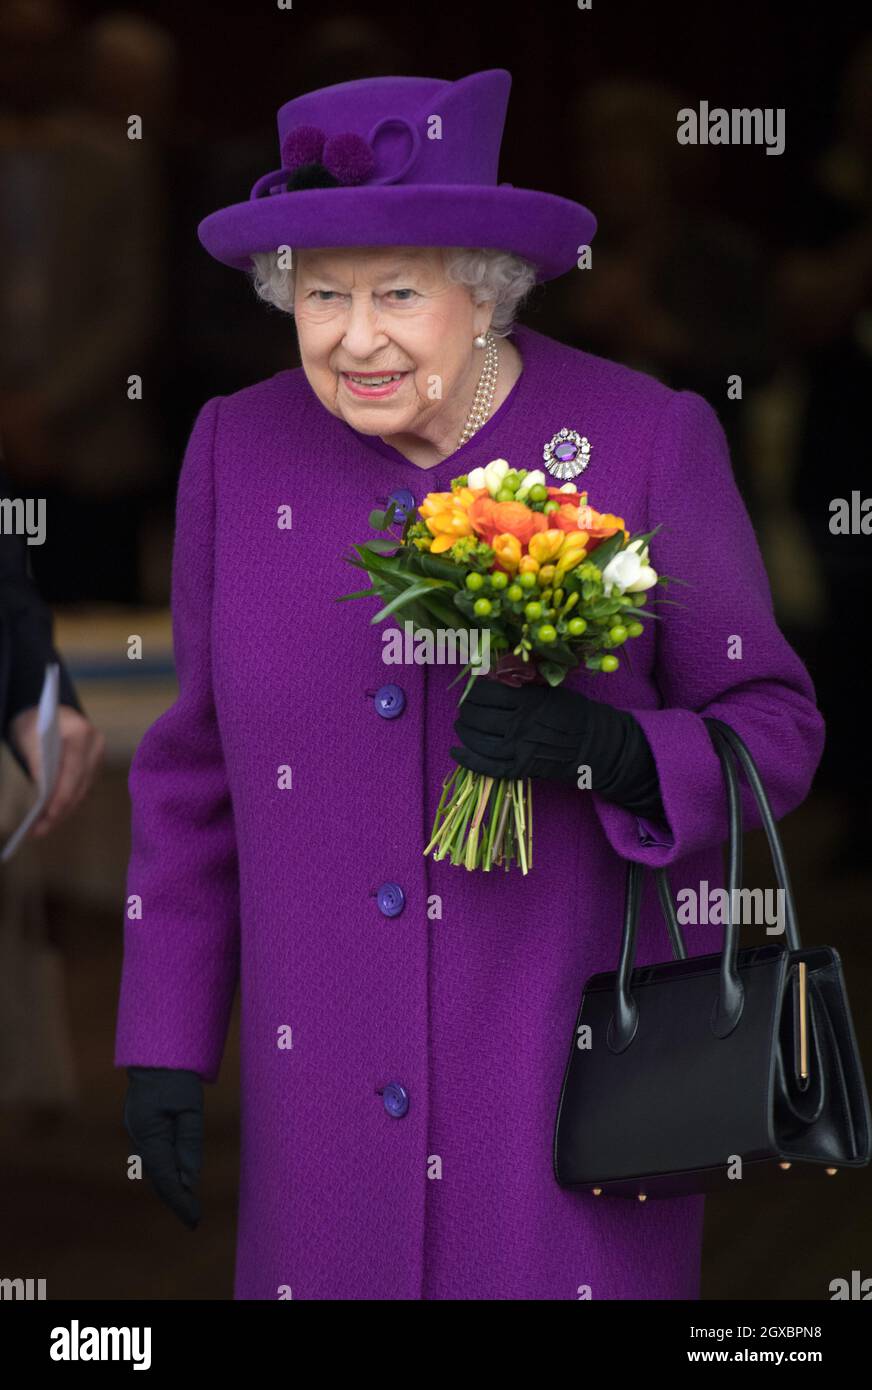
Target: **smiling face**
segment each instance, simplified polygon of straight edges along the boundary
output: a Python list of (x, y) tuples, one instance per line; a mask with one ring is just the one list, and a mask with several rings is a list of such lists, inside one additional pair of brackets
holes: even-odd
[(489, 327), (494, 304), (474, 305), (469, 289), (446, 278), (443, 252), (438, 248), (400, 248), (303, 249), (295, 253), (294, 308), (302, 365), (308, 380), (324, 407), (364, 434), (415, 435), (430, 439), (451, 434), (465, 420), (481, 370), (482, 356), (472, 339)]

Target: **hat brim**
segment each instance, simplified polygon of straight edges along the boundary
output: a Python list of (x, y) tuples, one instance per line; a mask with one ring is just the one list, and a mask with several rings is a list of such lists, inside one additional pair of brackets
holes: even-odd
[(207, 215), (198, 226), (198, 239), (213, 258), (236, 269), (250, 270), (250, 255), (287, 245), (292, 248), (407, 245), (426, 246), (468, 246), (500, 249), (523, 257), (537, 266), (537, 282), (553, 279), (576, 267), (581, 247), (589, 245), (598, 226), (594, 214), (581, 204), (553, 194), (510, 186), (442, 185), (418, 186), (397, 184), (300, 190), (270, 195), (229, 206)]

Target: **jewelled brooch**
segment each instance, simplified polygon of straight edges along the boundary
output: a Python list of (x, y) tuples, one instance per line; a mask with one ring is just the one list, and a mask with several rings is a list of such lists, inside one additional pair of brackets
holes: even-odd
[(562, 481), (573, 479), (587, 468), (590, 460), (591, 445), (587, 438), (568, 428), (562, 428), (544, 445), (543, 460), (549, 472)]

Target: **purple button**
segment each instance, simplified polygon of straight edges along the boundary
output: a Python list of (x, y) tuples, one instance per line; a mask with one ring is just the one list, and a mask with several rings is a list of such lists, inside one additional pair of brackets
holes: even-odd
[(389, 493), (388, 502), (395, 502), (395, 509), (392, 520), (400, 524), (404, 524), (409, 514), (414, 511), (416, 504), (414, 495), (409, 489), (401, 488)]
[(409, 1106), (409, 1096), (404, 1087), (398, 1083), (390, 1083), (383, 1089), (383, 1101), (384, 1107), (388, 1114), (395, 1118), (401, 1118), (407, 1113)]
[(405, 895), (400, 885), (392, 882), (386, 882), (379, 887), (376, 894), (379, 910), (385, 917), (392, 918), (398, 916), (403, 910), (405, 902)]
[(377, 690), (374, 697), (374, 702), (377, 713), (383, 718), (389, 720), (396, 718), (403, 712), (406, 702), (405, 694), (402, 688), (395, 684), (386, 684)]

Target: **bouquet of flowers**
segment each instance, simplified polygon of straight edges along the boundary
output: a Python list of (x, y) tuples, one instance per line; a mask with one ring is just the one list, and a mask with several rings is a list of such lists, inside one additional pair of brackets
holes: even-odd
[[(459, 616), (486, 638), (494, 677), (513, 685), (536, 679), (556, 686), (581, 663), (592, 672), (611, 673), (621, 665), (616, 651), (644, 632), (644, 619), (658, 617), (645, 607), (649, 588), (668, 581), (650, 566), (648, 544), (659, 528), (632, 538), (621, 516), (595, 510), (573, 483), (550, 487), (542, 470), (511, 469), (507, 460), (499, 459), (451, 481), (450, 491), (428, 494), (416, 512), (408, 515), (399, 534), (394, 525), (395, 505), (370, 513), (370, 525), (380, 535), (354, 547), (348, 561), (367, 572), (371, 586), (342, 598), (378, 597), (385, 601), (371, 621), (376, 624), (399, 612), (417, 628), (433, 632), (456, 628)], [(445, 779), (430, 841), (423, 853), (474, 869), (517, 863), (525, 875), (532, 866), (532, 782), (488, 777), (457, 766)], [(465, 663), (458, 678), (468, 677), (460, 700), (484, 671), (481, 659)]]

